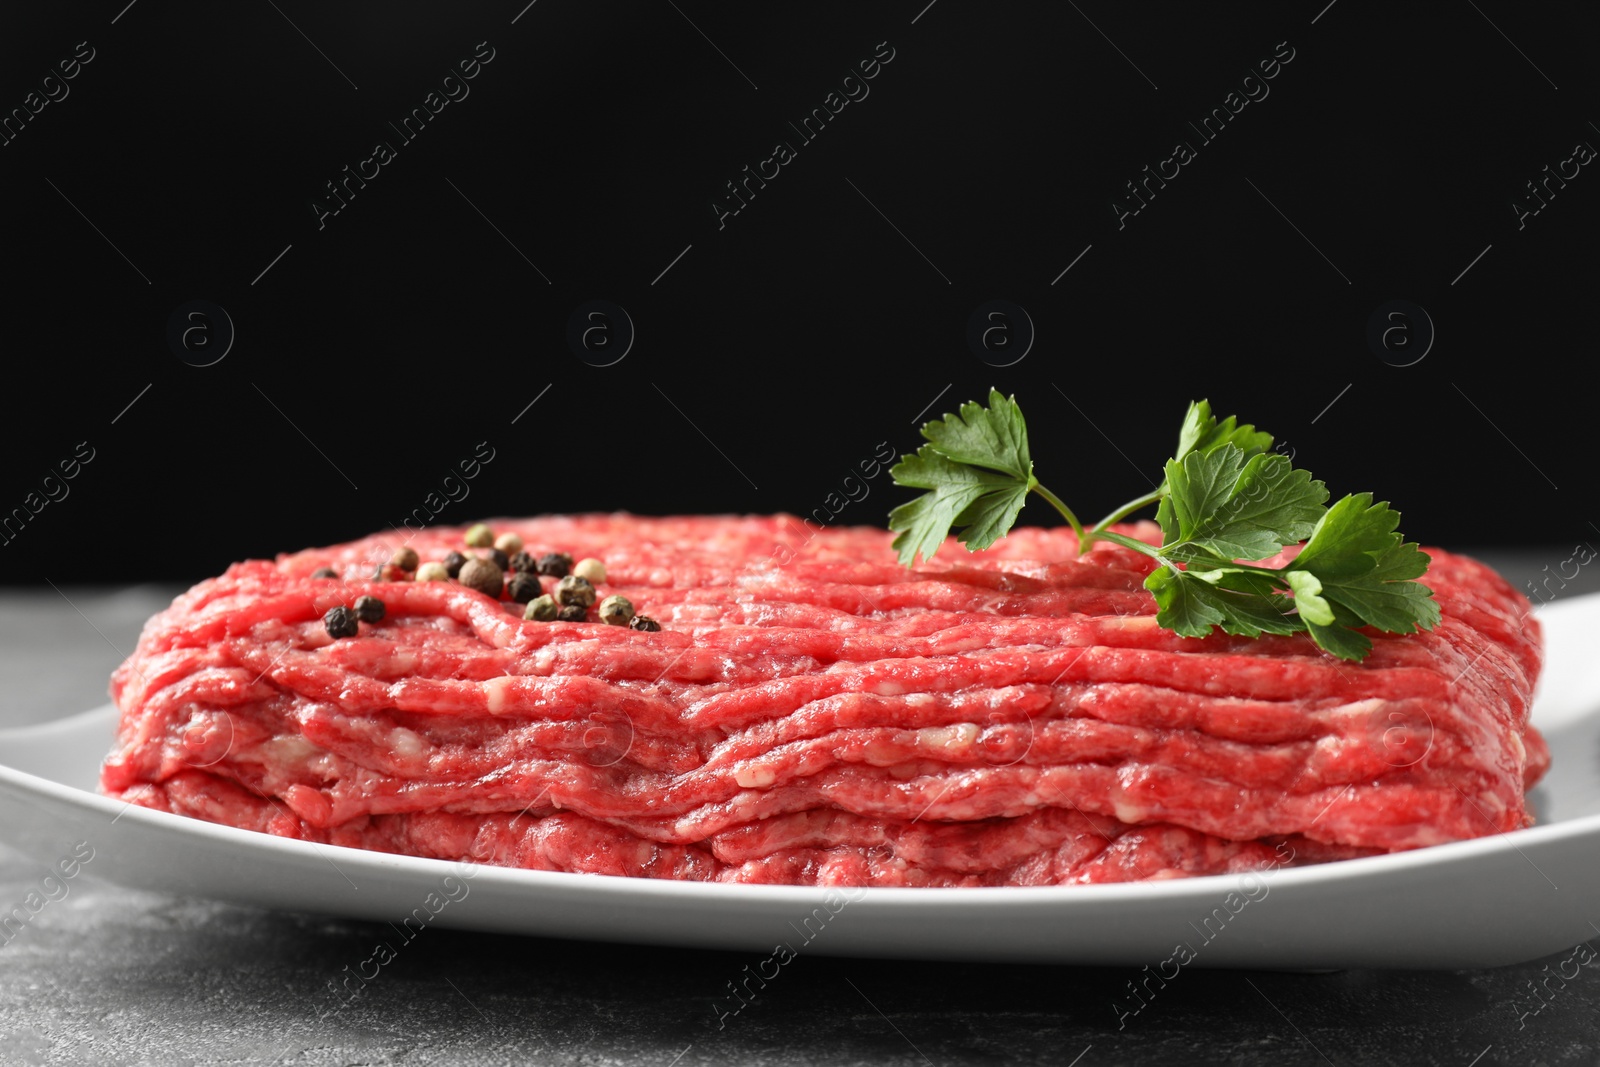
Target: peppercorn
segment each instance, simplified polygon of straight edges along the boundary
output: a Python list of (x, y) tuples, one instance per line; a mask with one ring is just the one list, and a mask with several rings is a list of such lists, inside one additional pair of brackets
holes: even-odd
[(558, 578), (563, 578), (571, 572), (572, 566), (572, 557), (566, 553), (557, 552), (541, 555), (537, 561), (537, 571), (540, 575)]
[(570, 604), (560, 608), (557, 617), (559, 621), (572, 622), (587, 622), (587, 610), (584, 606), (576, 604)]
[(356, 636), (359, 632), (358, 616), (346, 606), (335, 606), (326, 612), (323, 619), (325, 629), (330, 636), (337, 639)]
[(522, 549), (523, 542), (520, 536), (513, 532), (507, 532), (494, 539), (493, 547), (506, 554), (508, 557), (514, 555)]
[(385, 618), (386, 606), (382, 600), (369, 595), (363, 595), (356, 600), (353, 607), (356, 617), (361, 621), (369, 623), (375, 623)]
[(492, 547), (495, 539), (492, 529), (486, 523), (478, 523), (469, 528), (464, 535), (464, 540), (467, 545), (473, 547)]
[(498, 598), (502, 590), (504, 580), (502, 571), (493, 561), (485, 559), (469, 559), (462, 567), (457, 579), (464, 586), (475, 589), (489, 596)]
[(601, 560), (591, 557), (579, 561), (574, 567), (572, 573), (587, 580), (593, 584), (599, 584), (606, 581), (606, 569), (604, 564)]
[(628, 623), (630, 628), (638, 631), (649, 632), (658, 632), (662, 629), (658, 622), (649, 617), (641, 615), (635, 615)]
[(559, 609), (554, 599), (548, 595), (540, 595), (528, 603), (523, 616), (525, 620), (546, 622), (554, 620), (558, 617)]
[(375, 570), (371, 580), (376, 581), (394, 582), (407, 580), (410, 576), (395, 564), (391, 563), (385, 563), (378, 566)]
[(338, 577), (337, 573), (331, 568), (326, 566), (317, 569), (312, 572), (309, 577), (319, 579), (330, 579)]
[(405, 546), (395, 552), (391, 558), (390, 562), (404, 571), (413, 572), (417, 569), (419, 562), (418, 553), (410, 546)]
[(510, 557), (509, 562), (511, 570), (522, 573), (537, 573), (537, 563), (534, 557), (525, 551), (520, 550)]
[(467, 557), (458, 551), (452, 551), (446, 555), (443, 562), (449, 578), (458, 578), (461, 568), (467, 561)]
[(437, 561), (430, 561), (419, 566), (416, 575), (416, 580), (420, 582), (433, 581), (448, 581), (451, 577), (445, 564)]
[(480, 558), (491, 560), (500, 568), (503, 573), (510, 570), (509, 559), (506, 554), (498, 549), (490, 549), (488, 552), (480, 554)]
[(634, 615), (634, 609), (630, 599), (620, 595), (612, 595), (605, 598), (600, 604), (598, 613), (602, 621), (607, 624), (620, 626), (627, 625)]
[(592, 584), (584, 578), (574, 575), (569, 575), (557, 582), (556, 599), (563, 605), (577, 605), (586, 608), (594, 604), (596, 599), (596, 593)]
[(512, 600), (519, 603), (528, 603), (542, 594), (542, 587), (539, 578), (534, 575), (521, 572), (513, 572), (507, 582), (507, 592)]

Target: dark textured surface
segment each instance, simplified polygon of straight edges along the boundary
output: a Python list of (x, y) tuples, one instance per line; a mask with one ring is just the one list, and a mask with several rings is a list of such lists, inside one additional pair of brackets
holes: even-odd
[[(606, 945), (425, 929), (407, 939), (392, 926), (278, 913), (130, 891), (99, 880), (93, 864), (0, 951), (0, 1064), (657, 1064), (1099, 1064), (1164, 1062), (1524, 1064), (1591, 1063), (1600, 1053), (1600, 966), (1568, 964), (1569, 982), (1553, 978), (1571, 951), (1521, 966), (1482, 971), (1287, 973), (1184, 970), (1134, 1015), (1126, 984), (1140, 976), (1133, 968), (906, 963), (797, 956), (738, 1012), (728, 989), (762, 961), (746, 954)], [(0, 600), (0, 676), (6, 687), (5, 725), (40, 721), (101, 703), (105, 677), (170, 590), (142, 587), (109, 594), (77, 589), (10, 594)], [(47, 871), (0, 850), (0, 906), (19, 902)], [(1521, 585), (1564, 551), (1484, 555)], [(1543, 1001), (1534, 999), (1531, 983), (1548, 981)]]
[[(1391, 1061), (1463, 1065), (1490, 1046), (1482, 1063), (1591, 1062), (1600, 1014), (1600, 977), (1581, 978), (1521, 1031), (1511, 1006), (1526, 968), (1439, 974), (1356, 972), (1312, 975), (1187, 971), (1120, 1031), (1110, 1004), (1132, 973), (1119, 969), (932, 965), (799, 957), (721, 1029), (711, 1004), (753, 959), (731, 954), (650, 950), (426, 930), (404, 947), (387, 926), (339, 923), (86, 887), (7, 949), (0, 1007), (6, 1062), (381, 1064), (457, 1063), (670, 1064), (726, 1063), (1065, 1064), (1087, 1049), (1079, 1064), (1216, 1061), (1365, 1063)], [(330, 983), (384, 940), (397, 944), (399, 956), (352, 1002)]]

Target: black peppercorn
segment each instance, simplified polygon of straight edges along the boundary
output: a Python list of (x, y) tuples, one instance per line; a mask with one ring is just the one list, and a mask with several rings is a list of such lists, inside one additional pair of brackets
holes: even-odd
[(628, 623), (629, 627), (635, 630), (647, 632), (659, 632), (661, 628), (660, 624), (651, 618), (641, 615), (635, 615)]
[(312, 572), (310, 577), (318, 579), (328, 579), (337, 578), (337, 574), (331, 567), (321, 567)]
[(516, 572), (525, 573), (537, 573), (537, 562), (534, 557), (525, 551), (519, 551), (509, 558), (510, 569)]
[(569, 554), (556, 552), (544, 554), (537, 559), (537, 571), (540, 575), (561, 578), (567, 576), (571, 571), (573, 561)]
[(525, 604), (530, 602), (542, 594), (542, 588), (539, 579), (536, 575), (523, 572), (515, 572), (511, 575), (506, 588), (511, 600)]
[(495, 563), (498, 568), (504, 573), (511, 569), (507, 555), (502, 551), (496, 548), (492, 548), (480, 557), (489, 560)]
[(467, 561), (467, 557), (458, 551), (452, 551), (445, 556), (443, 562), (450, 579), (458, 578), (461, 568)]
[(327, 611), (323, 618), (325, 629), (330, 636), (336, 638), (355, 637), (359, 632), (359, 625), (357, 615), (348, 608), (341, 606), (335, 606)]
[(557, 616), (559, 621), (576, 622), (583, 622), (587, 620), (587, 610), (584, 606), (576, 604), (570, 604), (560, 609)]
[(486, 559), (470, 559), (462, 566), (458, 579), (462, 585), (478, 590), (488, 596), (498, 598), (503, 588), (503, 573), (495, 563)]
[(569, 575), (558, 581), (555, 595), (558, 602), (564, 605), (576, 604), (586, 608), (594, 604), (597, 598), (593, 585), (585, 579), (574, 575)]
[(629, 599), (620, 595), (613, 595), (605, 598), (600, 604), (598, 611), (601, 621), (608, 624), (617, 626), (628, 625), (635, 616), (633, 605)]
[(361, 622), (375, 623), (383, 619), (386, 611), (386, 607), (383, 601), (370, 595), (363, 595), (354, 602), (354, 613)]

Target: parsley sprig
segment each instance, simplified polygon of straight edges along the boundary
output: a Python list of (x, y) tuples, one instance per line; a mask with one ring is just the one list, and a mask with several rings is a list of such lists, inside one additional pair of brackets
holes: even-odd
[[(951, 532), (972, 551), (988, 548), (1012, 528), (1030, 492), (1044, 497), (1067, 521), (1077, 536), (1080, 553), (1097, 541), (1109, 541), (1153, 557), (1160, 564), (1143, 583), (1156, 599), (1158, 624), (1183, 636), (1203, 637), (1217, 627), (1237, 636), (1307, 633), (1318, 646), (1341, 659), (1363, 660), (1372, 647), (1360, 626), (1397, 634), (1432, 629), (1441, 617), (1431, 590), (1414, 580), (1426, 571), (1430, 558), (1396, 531), (1400, 515), (1368, 493), (1347, 495), (1329, 507), (1326, 485), (1272, 450), (1273, 436), (1230, 417), (1218, 421), (1205, 399), (1190, 404), (1161, 485), (1087, 526), (1034, 475), (1024, 419), (1016, 401), (991, 389), (987, 408), (974, 401), (921, 427), (926, 443), (890, 470), (895, 483), (927, 491), (892, 510), (889, 523), (901, 564), (931, 560)], [(1163, 536), (1159, 548), (1108, 528), (1153, 503)], [(1241, 561), (1265, 559), (1304, 540), (1304, 547), (1289, 564), (1275, 569)]]

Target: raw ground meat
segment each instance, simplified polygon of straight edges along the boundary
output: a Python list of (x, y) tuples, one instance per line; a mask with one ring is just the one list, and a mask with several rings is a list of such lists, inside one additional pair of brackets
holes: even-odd
[[(1140, 584), (1154, 561), (1105, 541), (1078, 558), (1070, 530), (1024, 528), (975, 555), (951, 540), (932, 563), (899, 567), (884, 529), (815, 527), (790, 516), (649, 518), (618, 514), (492, 521), (494, 531), (519, 533), (531, 555), (559, 551), (606, 561), (600, 597), (620, 592), (664, 628), (652, 633), (593, 622), (523, 622), (521, 605), (448, 582), (372, 581), (373, 570), (406, 542), (427, 562), (464, 548), (461, 527), (392, 534), (235, 566), (189, 591), (151, 621), (110, 687), (122, 715), (117, 743), (102, 770), (104, 792), (153, 808), (288, 837), (394, 852), (547, 870), (731, 882), (895, 886), (1074, 884), (1232, 872), (1402, 850), (1518, 829), (1532, 822), (1524, 794), (1549, 766), (1548, 748), (1527, 719), (1541, 658), (1540, 631), (1526, 599), (1481, 563), (1436, 549), (1426, 576), (1444, 615), (1435, 631), (1402, 636), (1373, 633), (1374, 651), (1359, 665), (1324, 655), (1305, 637), (1183, 639), (1154, 625), (1155, 602)], [(352, 638), (331, 639), (321, 616), (365, 594), (384, 601), (387, 615)], [(1156, 542), (1160, 530), (1145, 522), (1118, 529)]]

